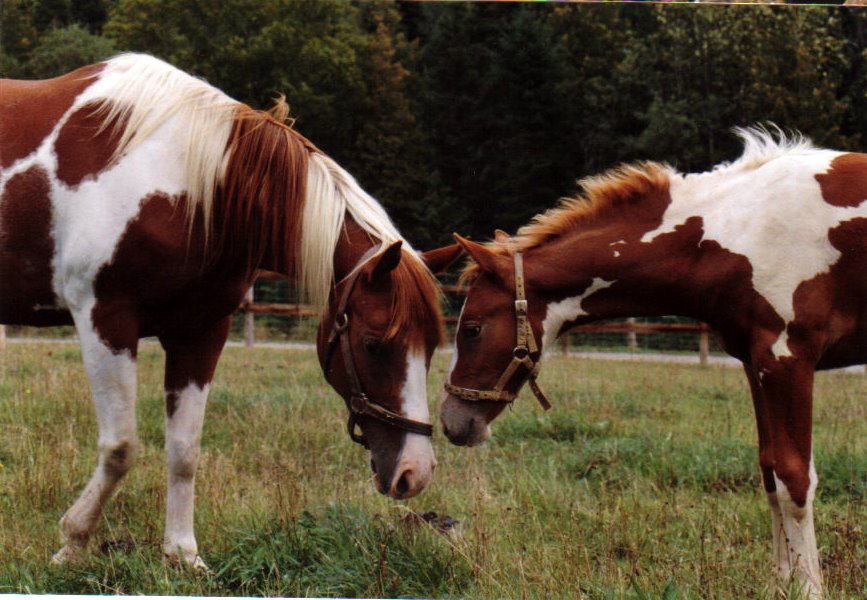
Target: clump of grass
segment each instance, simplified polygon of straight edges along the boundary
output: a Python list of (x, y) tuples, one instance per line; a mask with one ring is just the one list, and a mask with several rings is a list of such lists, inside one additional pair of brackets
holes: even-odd
[(470, 568), (465, 558), (439, 534), (414, 520), (396, 520), (367, 512), (350, 505), (332, 503), (323, 510), (302, 512), (297, 518), (254, 523), (244, 531), (234, 531), (231, 537), (238, 540), (223, 557), (217, 557), (214, 562), (222, 565), (216, 575), (224, 587), (246, 595), (351, 597), (442, 597), (465, 594), (471, 585)]

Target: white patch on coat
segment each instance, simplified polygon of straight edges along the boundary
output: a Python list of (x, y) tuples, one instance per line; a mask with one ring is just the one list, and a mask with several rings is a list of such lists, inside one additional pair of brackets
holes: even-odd
[(106, 346), (93, 329), (90, 320), (90, 311), (86, 309), (73, 314), (79, 334), (84, 364), (88, 375), (98, 423), (98, 463), (87, 485), (78, 498), (61, 519), (61, 532), (65, 546), (52, 557), (54, 564), (75, 561), (82, 557), (89, 538), (94, 531), (103, 508), (121, 478), (134, 462), (138, 441), (136, 429), (136, 363), (129, 351), (115, 352)]
[[(753, 268), (752, 282), (756, 291), (766, 299), (787, 325), (794, 320), (793, 294), (800, 284), (828, 271), (842, 254), (829, 243), (828, 230), (849, 219), (867, 216), (867, 202), (857, 207), (836, 207), (823, 200), (816, 174), (828, 172), (831, 163), (841, 152), (815, 149), (803, 144), (785, 153), (781, 148), (776, 157), (765, 155), (760, 162), (746, 155), (741, 161), (719, 167), (712, 172), (682, 176), (672, 172), (670, 184), (671, 201), (659, 227), (645, 234), (641, 241), (647, 243), (685, 223), (691, 217), (702, 217), (704, 233), (702, 240), (715, 241), (724, 249), (747, 258)], [(790, 355), (784, 331), (773, 347), (776, 357)]]
[(599, 278), (595, 278), (587, 289), (578, 296), (572, 297), (556, 302), (548, 303), (546, 310), (546, 315), (542, 322), (543, 332), (542, 349), (549, 347), (556, 339), (562, 329), (563, 325), (576, 319), (580, 316), (589, 314), (583, 309), (582, 302), (600, 290), (610, 287), (614, 282)]
[(209, 386), (200, 387), (193, 382), (180, 391), (166, 391), (176, 395), (173, 415), (166, 415), (165, 444), (168, 477), (165, 532), (163, 550), (166, 555), (197, 568), (204, 568), (204, 563), (198, 555), (196, 538), (194, 532), (194, 497), (195, 477), (200, 455), (201, 435)]
[(813, 502), (818, 481), (812, 457), (809, 468), (809, 486), (805, 505), (801, 507), (794, 502), (784, 483), (774, 474), (776, 492), (768, 495), (772, 511), (774, 558), (779, 576), (785, 581), (792, 577), (801, 582), (810, 598), (820, 598), (822, 594), (822, 581), (813, 518)]
[[(458, 318), (453, 351), (453, 355), (451, 361), (448, 371), (447, 382), (451, 383), (451, 376), (458, 361), (458, 357), (459, 353), (458, 349), (457, 336), (459, 335), (464, 312), (466, 305), (466, 300), (461, 308), (461, 310)], [(448, 394), (444, 392), (443, 399), (445, 399)]]

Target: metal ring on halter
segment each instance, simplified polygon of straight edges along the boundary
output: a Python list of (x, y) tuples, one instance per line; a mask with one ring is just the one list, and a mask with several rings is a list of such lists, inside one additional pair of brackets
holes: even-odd
[[(539, 350), (528, 316), (528, 302), (525, 296), (522, 253), (516, 251), (514, 255), (515, 277), (515, 310), (517, 334), (516, 345), (512, 352), (512, 361), (506, 367), (492, 390), (479, 390), (461, 387), (448, 382), (444, 384), (445, 390), (450, 394), (463, 400), (474, 401), (513, 402), (524, 384), (529, 380), (531, 389), (545, 411), (551, 408), (550, 402), (536, 380), (540, 367), (538, 360), (533, 360), (531, 355)], [(516, 392), (508, 392), (504, 388), (514, 376), (520, 366), (526, 367), (527, 373), (523, 377)]]

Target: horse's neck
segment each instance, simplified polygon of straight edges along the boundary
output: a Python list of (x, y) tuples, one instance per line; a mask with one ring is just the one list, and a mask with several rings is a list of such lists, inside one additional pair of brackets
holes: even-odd
[(335, 281), (339, 281), (348, 275), (358, 264), (364, 254), (372, 247), (380, 243), (366, 232), (347, 214), (334, 252), (334, 273)]
[(637, 316), (656, 316), (670, 314), (701, 317), (702, 299), (706, 294), (703, 281), (695, 279), (695, 251), (701, 239), (701, 228), (684, 227), (674, 238), (646, 243), (641, 240), (648, 228), (639, 225), (613, 223), (551, 241), (526, 252), (527, 285), (537, 290), (551, 303), (567, 301), (580, 305), (580, 320)]

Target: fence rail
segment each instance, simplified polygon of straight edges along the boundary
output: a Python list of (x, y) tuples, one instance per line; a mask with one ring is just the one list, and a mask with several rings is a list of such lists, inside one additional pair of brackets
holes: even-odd
[[(637, 334), (695, 334), (698, 338), (698, 353), (699, 363), (703, 365), (708, 363), (710, 352), (710, 342), (708, 325), (700, 322), (688, 323), (658, 323), (636, 322), (634, 318), (623, 322), (600, 322), (574, 327), (561, 335), (561, 346), (563, 354), (568, 353), (569, 334), (595, 333), (604, 334), (622, 334), (626, 336), (626, 346), (632, 351), (638, 349)], [(244, 316), (244, 337), (246, 346), (251, 347), (255, 345), (255, 315), (272, 315), (292, 317), (305, 317), (318, 316), (319, 312), (314, 306), (303, 304), (265, 303), (255, 302), (252, 286), (237, 312)], [(465, 294), (465, 289), (454, 285), (443, 285), (442, 290), (448, 296), (460, 296)], [(264, 271), (259, 274), (260, 278), (270, 280), (284, 279), (281, 275)], [(445, 322), (452, 325), (457, 323), (458, 316), (445, 316)]]

